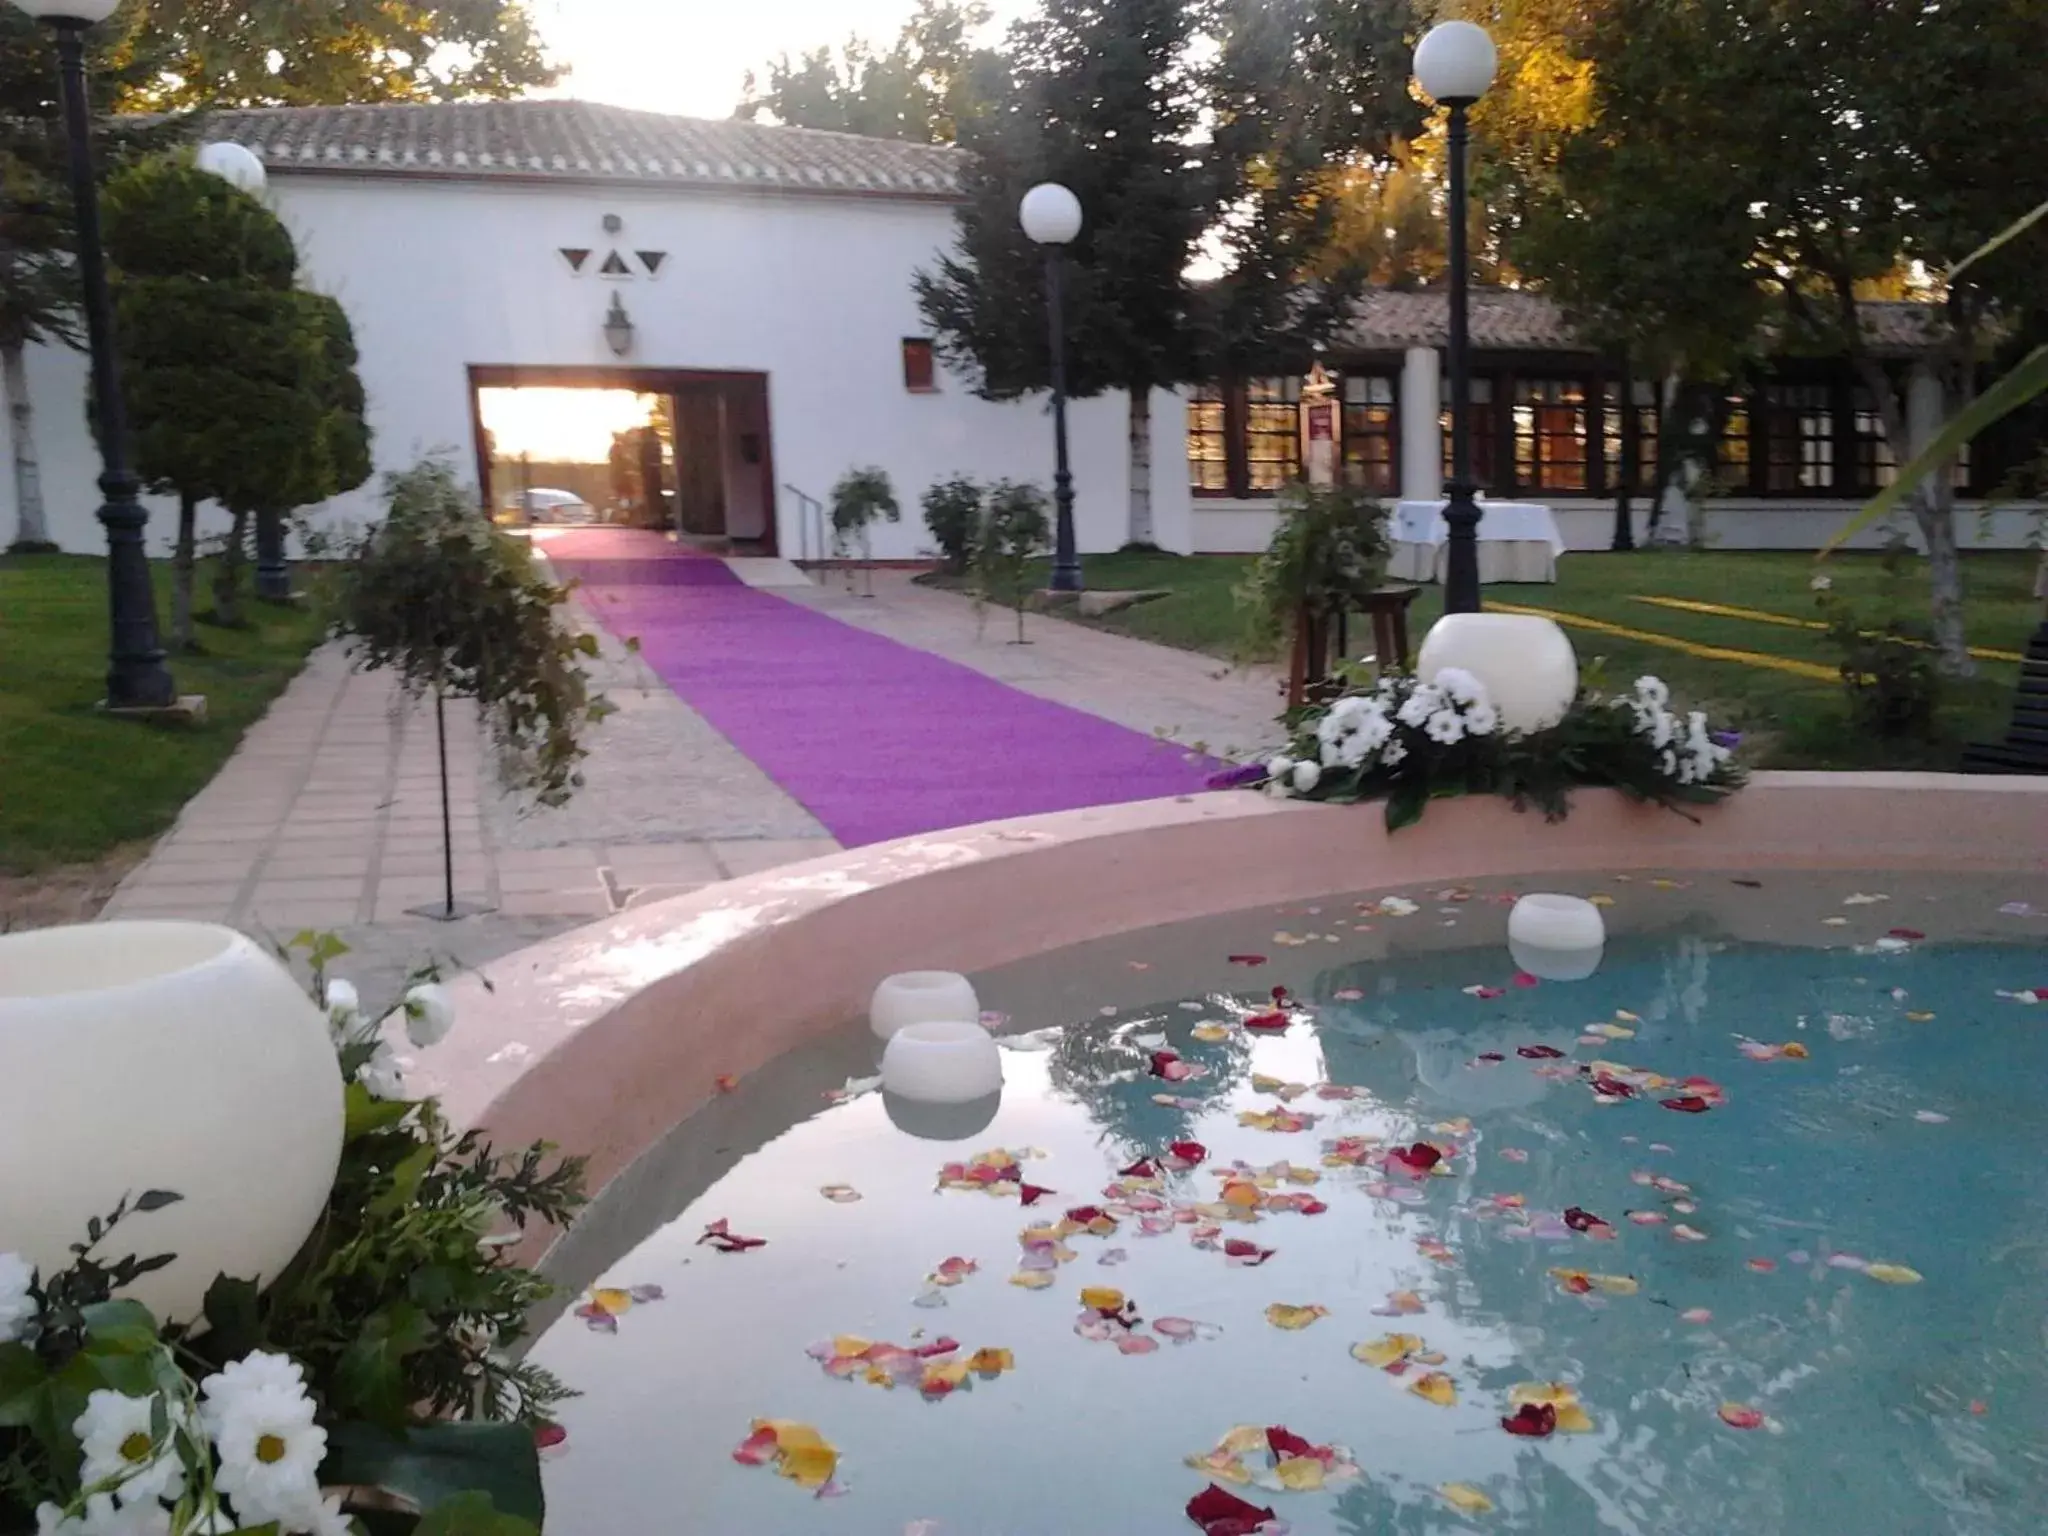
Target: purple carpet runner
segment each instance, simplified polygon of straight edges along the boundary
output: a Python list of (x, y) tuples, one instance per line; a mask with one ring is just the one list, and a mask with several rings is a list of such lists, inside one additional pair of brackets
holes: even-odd
[(642, 656), (667, 685), (848, 846), (1021, 815), (1132, 801), (1202, 790), (1215, 764), (1103, 719), (1020, 691), (971, 669), (863, 630), (741, 582), (722, 561), (681, 552), (656, 536), (621, 530), (590, 530), (559, 536), (543, 546), (562, 578), (581, 582), (579, 598), (615, 636), (639, 638)]

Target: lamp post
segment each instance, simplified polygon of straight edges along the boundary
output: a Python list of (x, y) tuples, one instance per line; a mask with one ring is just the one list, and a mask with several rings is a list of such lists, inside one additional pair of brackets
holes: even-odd
[(1476, 533), (1481, 519), (1471, 468), (1470, 417), (1469, 275), (1466, 172), (1468, 141), (1467, 111), (1491, 85), (1497, 66), (1497, 52), (1487, 32), (1471, 22), (1447, 21), (1431, 29), (1415, 49), (1414, 76), (1426, 94), (1448, 108), (1449, 216), (1448, 247), (1450, 278), (1448, 356), (1452, 402), (1452, 472), (1447, 488), (1446, 520), (1448, 536), (1444, 602), (1446, 613), (1475, 613), (1482, 609)]
[(77, 228), (78, 259), (100, 431), (103, 472), (98, 482), (106, 499), (98, 514), (107, 536), (111, 642), (106, 704), (113, 709), (167, 708), (176, 702), (176, 691), (159, 638), (154, 591), (144, 543), (148, 514), (139, 501), (140, 483), (129, 463), (127, 430), (101, 236), (85, 66), (85, 31), (117, 10), (119, 0), (13, 0), (19, 8), (52, 27), (58, 51)]
[(1077, 593), (1084, 590), (1073, 516), (1074, 499), (1066, 419), (1065, 321), (1063, 295), (1064, 248), (1078, 236), (1083, 225), (1083, 210), (1073, 191), (1057, 183), (1043, 183), (1029, 190), (1020, 204), (1020, 222), (1027, 237), (1045, 248), (1052, 395), (1056, 445), (1055, 503), (1056, 507), (1055, 559), (1050, 582), (1051, 591)]

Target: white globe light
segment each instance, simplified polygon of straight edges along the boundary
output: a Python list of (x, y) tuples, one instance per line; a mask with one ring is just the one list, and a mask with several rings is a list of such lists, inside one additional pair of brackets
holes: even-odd
[(130, 922), (59, 928), (0, 938), (0, 1169), (0, 1250), (19, 1252), (46, 1277), (70, 1263), (69, 1244), (86, 1241), (87, 1222), (152, 1189), (176, 1193), (179, 1203), (125, 1217), (97, 1253), (107, 1259), (175, 1253), (176, 1261), (126, 1290), (164, 1320), (192, 1321), (217, 1275), (256, 1280), (275, 1278), (312, 1230), (332, 1190), (342, 1141), (343, 1088), (326, 1019), (286, 969), (247, 938), (224, 928), (184, 923)]
[(196, 156), (196, 164), (200, 170), (217, 176), (243, 191), (253, 194), (261, 194), (267, 182), (267, 172), (261, 159), (243, 145), (231, 142), (214, 142), (201, 146)]
[(885, 1041), (907, 1025), (930, 1022), (951, 1022), (978, 1023), (981, 1010), (975, 990), (967, 978), (956, 973), (939, 971), (917, 971), (888, 976), (878, 985), (871, 999), (869, 1018), (874, 1033)]
[(91, 24), (105, 20), (119, 8), (120, 0), (12, 0), (16, 6), (31, 16), (42, 20), (75, 21)]
[(1469, 671), (1485, 686), (1506, 730), (1529, 732), (1545, 729), (1561, 721), (1578, 693), (1578, 666), (1570, 640), (1553, 620), (1536, 616), (1483, 613), (1444, 615), (1429, 629), (1417, 656), (1416, 676), (1429, 683), (1445, 668)]
[(1413, 76), (1431, 98), (1439, 103), (1472, 102), (1482, 96), (1494, 81), (1498, 60), (1495, 45), (1485, 30), (1472, 22), (1447, 20), (1428, 31), (1414, 53)]
[(1064, 245), (1074, 241), (1083, 227), (1083, 210), (1077, 197), (1070, 189), (1057, 183), (1043, 183), (1029, 190), (1020, 203), (1020, 223), (1028, 238), (1039, 244)]
[(1599, 907), (1582, 897), (1536, 892), (1518, 899), (1509, 913), (1508, 934), (1510, 954), (1518, 968), (1546, 981), (1573, 981), (1586, 979), (1596, 972), (1604, 954), (1605, 926)]
[(1000, 1092), (1003, 1082), (1000, 1050), (988, 1032), (977, 1024), (958, 1022), (932, 1022), (906, 1025), (892, 1036), (883, 1054), (882, 1066), (883, 1092), (907, 1100), (933, 1104), (970, 1104)]

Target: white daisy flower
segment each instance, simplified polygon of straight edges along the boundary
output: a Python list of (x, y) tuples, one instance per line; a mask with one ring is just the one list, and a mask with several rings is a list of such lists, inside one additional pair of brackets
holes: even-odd
[(1823, 574), (1814, 576), (1809, 583), (1810, 590), (1817, 592), (1826, 592), (1831, 590), (1833, 585), (1831, 577)]
[(204, 1412), (220, 1463), (214, 1486), (231, 1500), (237, 1517), (245, 1524), (281, 1523), (318, 1503), (318, 1471), (326, 1452), (327, 1432), (316, 1424), (314, 1403), (302, 1393), (267, 1385), (253, 1388), (233, 1388), (211, 1397)]
[(1460, 705), (1472, 705), (1480, 702), (1487, 697), (1485, 687), (1476, 676), (1467, 670), (1456, 668), (1444, 668), (1435, 675), (1435, 686)]
[(1271, 780), (1283, 780), (1290, 774), (1294, 766), (1294, 759), (1285, 755), (1280, 755), (1271, 759), (1266, 766), (1267, 777)]
[(1494, 734), (1499, 725), (1499, 717), (1497, 709), (1489, 703), (1481, 701), (1467, 708), (1464, 713), (1464, 721), (1467, 732), (1474, 736), (1484, 736)]
[(1654, 708), (1661, 709), (1669, 702), (1669, 688), (1663, 681), (1654, 676), (1647, 675), (1636, 679), (1635, 690), (1638, 697)]
[(361, 1012), (360, 996), (353, 984), (343, 978), (329, 978), (325, 984), (325, 1003), (330, 1016), (341, 1014), (355, 1015)]
[(1392, 738), (1386, 742), (1379, 752), (1380, 761), (1383, 766), (1390, 767), (1397, 765), (1408, 755), (1408, 747), (1398, 738)]
[(1320, 765), (1312, 761), (1305, 761), (1295, 764), (1292, 773), (1292, 786), (1296, 793), (1307, 794), (1313, 791), (1319, 782), (1322, 772)]
[(14, 1342), (24, 1334), (27, 1324), (38, 1315), (38, 1306), (30, 1291), (34, 1278), (34, 1268), (17, 1253), (0, 1253), (0, 1343)]
[(1459, 716), (1453, 709), (1445, 708), (1428, 717), (1425, 727), (1426, 734), (1434, 741), (1441, 745), (1452, 745), (1464, 738), (1465, 728)]
[(102, 1389), (89, 1394), (86, 1411), (74, 1421), (73, 1428), (84, 1455), (79, 1481), (85, 1486), (118, 1481), (117, 1496), (122, 1504), (149, 1503), (180, 1498), (184, 1487), (184, 1467), (175, 1447), (175, 1437), (167, 1432), (161, 1442), (156, 1439), (151, 1422), (159, 1401), (156, 1397), (140, 1398)]
[(259, 1350), (224, 1366), (221, 1371), (202, 1380), (202, 1423), (208, 1422), (207, 1404), (231, 1402), (241, 1395), (268, 1388), (299, 1395), (305, 1392), (304, 1369), (298, 1362), (285, 1355)]
[(438, 1044), (450, 1033), (455, 1023), (455, 1009), (447, 989), (439, 983), (425, 983), (412, 988), (406, 993), (404, 1006), (407, 1034), (416, 1048), (426, 1049)]
[(403, 1098), (406, 1092), (403, 1070), (398, 1057), (388, 1041), (380, 1041), (369, 1059), (358, 1071), (357, 1080), (375, 1098), (382, 1100), (397, 1100)]
[(1431, 685), (1417, 686), (1396, 712), (1399, 723), (1416, 728), (1422, 728), (1430, 718), (1441, 711), (1445, 702), (1440, 692)]

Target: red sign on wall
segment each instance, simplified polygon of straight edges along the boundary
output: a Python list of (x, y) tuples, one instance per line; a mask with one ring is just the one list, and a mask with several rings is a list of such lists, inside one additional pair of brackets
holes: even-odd
[(1308, 433), (1310, 441), (1332, 441), (1334, 437), (1334, 408), (1327, 404), (1311, 406), (1308, 413)]

